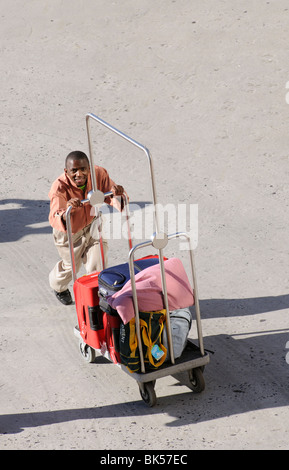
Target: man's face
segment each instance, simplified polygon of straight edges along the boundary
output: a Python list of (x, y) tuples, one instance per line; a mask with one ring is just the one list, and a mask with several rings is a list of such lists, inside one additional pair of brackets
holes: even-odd
[(74, 183), (78, 186), (82, 186), (86, 184), (88, 176), (90, 172), (89, 164), (87, 160), (86, 159), (76, 160), (71, 159), (67, 161), (67, 166), (64, 170), (65, 172)]

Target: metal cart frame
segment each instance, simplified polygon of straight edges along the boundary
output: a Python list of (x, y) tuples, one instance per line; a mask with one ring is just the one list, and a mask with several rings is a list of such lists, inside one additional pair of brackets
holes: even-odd
[[(209, 363), (209, 355), (204, 349), (196, 274), (194, 255), (189, 235), (184, 232), (177, 232), (169, 235), (159, 230), (159, 223), (157, 209), (155, 181), (152, 161), (150, 153), (147, 148), (90, 112), (86, 117), (86, 123), (89, 151), (89, 159), (93, 189), (88, 195), (88, 199), (81, 202), (88, 203), (94, 206), (104, 202), (105, 197), (113, 194), (111, 192), (103, 193), (97, 189), (94, 168), (90, 128), (90, 120), (95, 121), (124, 139), (144, 152), (148, 163), (150, 176), (154, 211), (154, 232), (151, 239), (133, 246), (131, 238), (128, 205), (125, 197), (125, 207), (128, 226), (129, 258), (128, 258), (135, 316), (137, 338), (140, 355), (141, 373), (131, 373), (124, 365), (118, 364), (122, 369), (138, 382), (142, 399), (150, 406), (154, 406), (156, 399), (154, 387), (156, 379), (170, 375), (174, 375), (184, 371), (189, 371), (189, 387), (196, 392), (201, 392), (205, 387), (203, 372), (205, 365)], [(157, 371), (145, 372), (144, 360), (140, 330), (139, 312), (134, 269), (134, 256), (136, 251), (142, 248), (151, 246), (158, 251), (165, 311), (169, 312), (168, 297), (164, 264), (164, 256), (163, 251), (172, 238), (186, 238), (189, 248), (189, 254), (194, 293), (196, 320), (198, 339), (198, 346), (189, 338), (187, 346), (180, 359), (175, 360), (174, 355), (170, 321), (170, 316), (166, 315), (166, 326), (170, 359), (170, 363), (164, 363)], [(70, 217), (71, 207), (69, 207), (66, 212), (68, 237), (71, 257), (71, 262), (74, 282), (76, 277)], [(78, 327), (75, 327), (75, 335), (82, 341)], [(110, 359), (109, 355), (96, 350), (97, 353)], [(104, 257), (102, 261), (104, 267)], [(101, 241), (101, 233), (99, 235)]]

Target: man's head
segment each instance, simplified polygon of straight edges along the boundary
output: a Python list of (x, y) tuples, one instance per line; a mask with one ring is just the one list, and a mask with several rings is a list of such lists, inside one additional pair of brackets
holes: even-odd
[(80, 187), (85, 185), (87, 181), (88, 176), (90, 172), (89, 160), (85, 153), (80, 151), (74, 151), (69, 153), (65, 161), (65, 166), (64, 171), (75, 184)]

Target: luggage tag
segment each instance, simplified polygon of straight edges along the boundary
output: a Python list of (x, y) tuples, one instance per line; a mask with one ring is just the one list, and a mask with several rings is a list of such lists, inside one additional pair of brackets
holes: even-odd
[(151, 350), (151, 353), (153, 357), (157, 360), (160, 360), (164, 354), (164, 351), (161, 349), (160, 348), (156, 343)]

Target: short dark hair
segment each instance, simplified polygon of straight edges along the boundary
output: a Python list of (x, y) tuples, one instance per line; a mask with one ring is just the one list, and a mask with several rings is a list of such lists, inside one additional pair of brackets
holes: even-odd
[(67, 164), (69, 160), (79, 160), (86, 159), (89, 165), (89, 160), (87, 156), (84, 152), (80, 151), (71, 151), (67, 156), (65, 162), (65, 167), (67, 167)]

